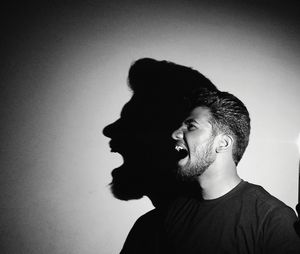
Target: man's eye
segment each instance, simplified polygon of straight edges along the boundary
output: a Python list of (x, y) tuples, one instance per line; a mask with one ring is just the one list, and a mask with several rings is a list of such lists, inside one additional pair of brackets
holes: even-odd
[(188, 131), (193, 130), (197, 128), (196, 126), (192, 124), (188, 124), (187, 127), (187, 129), (190, 130)]

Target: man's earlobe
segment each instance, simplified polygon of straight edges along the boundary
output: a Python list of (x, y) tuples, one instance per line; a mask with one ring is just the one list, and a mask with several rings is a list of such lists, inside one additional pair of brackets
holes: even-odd
[(233, 143), (233, 138), (229, 135), (223, 134), (219, 136), (219, 140), (218, 144), (216, 148), (216, 152), (219, 153), (226, 151), (231, 147)]

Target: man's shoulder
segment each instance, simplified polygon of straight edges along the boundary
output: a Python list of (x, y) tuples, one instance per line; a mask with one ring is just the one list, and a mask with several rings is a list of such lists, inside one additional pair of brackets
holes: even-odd
[(261, 210), (270, 211), (268, 212), (275, 210), (287, 210), (294, 211), (282, 201), (275, 197), (262, 187), (262, 186), (247, 182), (245, 182), (245, 187), (243, 193), (243, 199), (245, 199), (257, 208)]
[(263, 248), (269, 253), (299, 253), (300, 247), (300, 242), (295, 230), (295, 222), (297, 221), (297, 217), (295, 211), (290, 207), (280, 200), (272, 195), (261, 186), (249, 183), (245, 195), (251, 202), (252, 208), (251, 214), (255, 214), (254, 215), (255, 220), (260, 222), (258, 227), (263, 243)]

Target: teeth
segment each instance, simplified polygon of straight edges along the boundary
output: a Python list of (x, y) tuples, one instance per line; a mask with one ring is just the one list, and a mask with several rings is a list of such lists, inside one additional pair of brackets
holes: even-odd
[(183, 150), (184, 148), (178, 145), (176, 145), (175, 148), (177, 151)]

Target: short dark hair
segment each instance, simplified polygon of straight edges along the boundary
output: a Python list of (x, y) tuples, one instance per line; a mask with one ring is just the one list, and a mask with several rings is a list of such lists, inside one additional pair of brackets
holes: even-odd
[(246, 107), (241, 100), (232, 94), (227, 92), (217, 91), (211, 91), (201, 92), (195, 92), (191, 99), (191, 107), (194, 108), (200, 106), (207, 107), (210, 111), (210, 120), (209, 120), (212, 125), (213, 133), (216, 134), (221, 132), (232, 136), (234, 140), (233, 147), (233, 152), (232, 156), (235, 163), (237, 166), (244, 153), (249, 141), (250, 129), (250, 118), (249, 113)]

